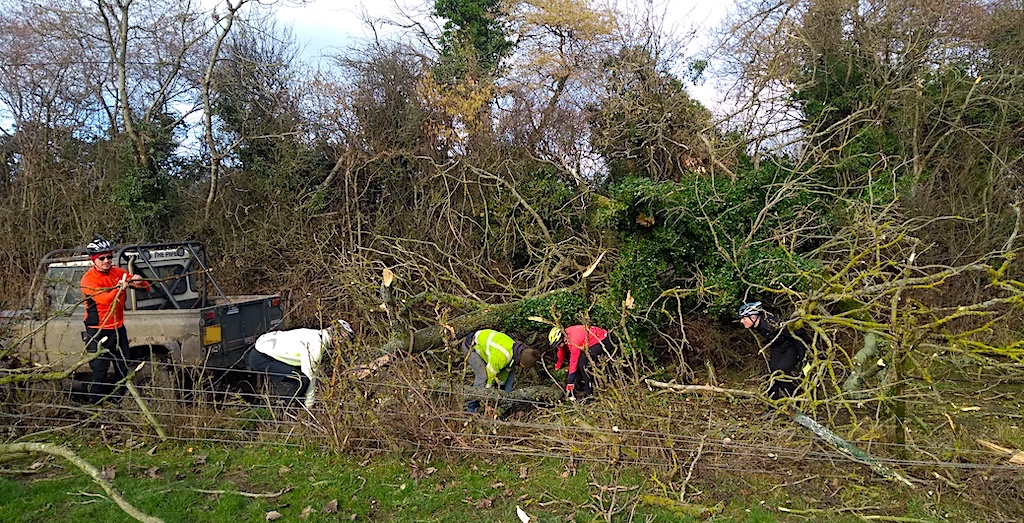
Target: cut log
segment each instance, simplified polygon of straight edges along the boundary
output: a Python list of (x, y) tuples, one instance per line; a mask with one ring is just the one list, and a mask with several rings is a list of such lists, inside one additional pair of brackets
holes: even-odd
[(390, 355), (385, 355), (375, 359), (367, 364), (357, 366), (347, 371), (349, 376), (357, 380), (362, 380), (367, 378), (372, 375), (377, 371), (391, 363), (394, 358)]

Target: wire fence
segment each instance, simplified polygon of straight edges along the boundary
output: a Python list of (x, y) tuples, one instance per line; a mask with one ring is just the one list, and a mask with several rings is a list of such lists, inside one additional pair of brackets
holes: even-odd
[[(157, 426), (171, 441), (328, 447), (347, 452), (423, 451), (437, 454), (496, 456), (513, 454), (580, 462), (611, 463), (673, 473), (693, 467), (702, 472), (785, 474), (796, 469), (821, 476), (848, 474), (857, 464), (782, 414), (762, 418), (754, 415), (758, 402), (717, 397), (686, 395), (646, 388), (634, 382), (610, 384), (589, 404), (522, 400), (503, 416), (475, 415), (465, 412), (466, 396), (456, 388), (436, 385), (439, 379), (465, 379), (412, 365), (385, 370), (365, 379), (353, 379), (343, 366), (336, 366), (333, 375), (323, 378), (313, 407), (287, 406), (287, 398), (270, 396), (260, 376), (227, 369), (208, 369), (202, 372), (160, 363), (159, 372), (137, 377), (138, 400), (126, 392), (95, 405), (87, 402), (66, 383), (34, 382), (0, 389), (4, 402), (0, 417), (4, 440), (17, 441), (57, 434), (115, 441), (157, 441)], [(886, 440), (878, 431), (892, 426), (866, 414), (833, 428), (883, 465), (924, 481), (954, 481), (957, 473), (1019, 473), (1022, 467), (1009, 462), (1005, 453), (977, 447), (970, 438), (983, 436), (948, 416), (930, 422), (918, 420), (917, 428), (905, 430), (906, 442)], [(909, 390), (904, 398), (912, 408), (949, 400), (930, 392)]]

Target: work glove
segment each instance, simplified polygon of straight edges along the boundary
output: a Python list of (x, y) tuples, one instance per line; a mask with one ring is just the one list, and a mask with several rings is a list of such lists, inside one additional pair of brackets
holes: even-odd
[(574, 384), (570, 384), (572, 383), (566, 385), (566, 393), (571, 395), (574, 389)]

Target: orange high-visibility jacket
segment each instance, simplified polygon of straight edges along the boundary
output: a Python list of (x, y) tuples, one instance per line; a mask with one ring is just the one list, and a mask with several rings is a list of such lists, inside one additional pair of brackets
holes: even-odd
[[(118, 283), (122, 277), (131, 278), (126, 271), (118, 267), (113, 267), (104, 274), (92, 266), (82, 277), (80, 287), (86, 304), (85, 319), (85, 326), (101, 329), (117, 329), (124, 325), (124, 308), (125, 298), (124, 293), (118, 291)], [(133, 287), (149, 291), (151, 287), (147, 281), (132, 283)]]

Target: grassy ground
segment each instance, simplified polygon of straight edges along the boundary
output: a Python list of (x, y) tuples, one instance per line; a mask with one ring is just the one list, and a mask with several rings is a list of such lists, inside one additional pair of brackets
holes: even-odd
[[(168, 522), (263, 522), (271, 511), (281, 514), (280, 521), (516, 522), (517, 505), (536, 521), (764, 522), (812, 521), (973, 522), (1017, 522), (1024, 511), (1024, 468), (1008, 464), (1008, 457), (979, 447), (978, 438), (1016, 449), (1024, 447), (1022, 386), (991, 384), (991, 379), (939, 379), (908, 392), (909, 413), (902, 432), (876, 403), (818, 407), (814, 419), (915, 482), (913, 488), (884, 478), (865, 464), (853, 461), (782, 414), (763, 418), (761, 402), (722, 395), (679, 394), (627, 384), (606, 388), (593, 405), (562, 403), (514, 412), (499, 420), (465, 415), (463, 398), (418, 387), (431, 381), (416, 364), (367, 382), (345, 383), (326, 389), (316, 415), (291, 419), (246, 402), (159, 401), (157, 394), (142, 390), (175, 443), (155, 443), (153, 431), (133, 402), (112, 403), (98, 410), (14, 390), (0, 400), (0, 424), (4, 441), (65, 441), (96, 466), (112, 472), (114, 484), (139, 508)], [(131, 521), (82, 472), (58, 458), (34, 454), (0, 462), (0, 522)], [(730, 376), (719, 378), (735, 389), (749, 385)]]
[[(648, 470), (599, 464), (579, 464), (551, 458), (500, 457), (464, 459), (393, 455), (362, 459), (317, 450), (277, 446), (189, 446), (185, 443), (163, 444), (138, 443), (130, 451), (92, 443), (73, 445), (78, 453), (113, 476), (113, 482), (140, 510), (169, 522), (219, 522), (264, 521), (272, 510), (282, 515), (280, 521), (515, 522), (517, 505), (536, 522), (575, 521), (621, 521), (688, 522), (708, 518), (721, 522), (767, 523), (778, 521), (864, 521), (856, 515), (886, 514), (889, 521), (969, 521), (971, 510), (950, 497), (943, 500), (933, 492), (895, 492), (884, 483), (868, 481), (858, 492), (845, 492), (847, 507), (816, 510), (830, 494), (813, 475), (804, 476), (797, 470), (790, 477), (754, 479), (749, 473), (743, 478), (722, 473), (690, 482), (686, 505), (677, 503), (679, 493), (671, 490)], [(113, 502), (101, 496), (102, 490), (70, 464), (56, 458), (34, 454), (3, 463), (0, 478), (0, 522), (131, 521)], [(832, 484), (832, 495), (844, 491), (843, 485)], [(712, 512), (695, 512), (708, 507)]]

